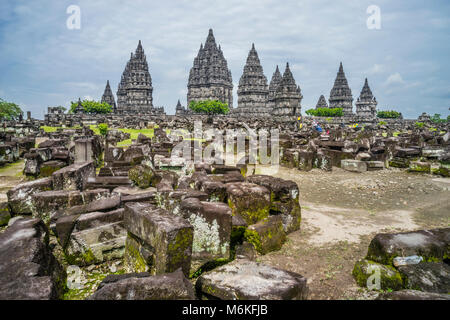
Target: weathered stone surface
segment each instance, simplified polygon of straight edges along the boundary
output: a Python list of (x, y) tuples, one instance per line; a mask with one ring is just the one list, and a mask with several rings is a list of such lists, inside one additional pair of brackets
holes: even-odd
[(368, 161), (366, 162), (367, 166), (367, 170), (369, 171), (373, 171), (380, 170), (384, 169), (384, 162), (382, 161)]
[(11, 217), (11, 216), (8, 204), (7, 202), (3, 202), (1, 203), (0, 204), (0, 226), (2, 226), (7, 225)]
[(32, 215), (43, 220), (47, 225), (54, 218), (56, 218), (58, 213), (62, 214), (63, 210), (73, 206), (82, 205), (83, 203), (83, 197), (80, 191), (72, 190), (60, 190), (56, 191), (47, 191), (36, 193), (32, 196)]
[(238, 214), (242, 216), (248, 224), (253, 224), (269, 216), (270, 208), (270, 192), (267, 188), (252, 183), (242, 182), (234, 183), (227, 184), (228, 202), (229, 205), (232, 210), (233, 215)]
[(38, 300), (57, 299), (61, 296), (64, 282), (65, 282), (65, 272), (54, 257), (48, 245), (48, 228), (38, 219), (21, 219), (16, 221), (6, 230), (0, 234), (0, 268), (1, 272), (0, 283), (0, 299), (13, 300)]
[(230, 242), (232, 226), (232, 215), (231, 210), (226, 204), (217, 202), (202, 202), (195, 198), (182, 200), (180, 207), (180, 212), (183, 217), (187, 219), (194, 229), (192, 256), (196, 261), (205, 262), (216, 259), (229, 259), (230, 255)]
[(283, 227), (282, 218), (279, 214), (275, 216), (270, 216), (267, 218), (262, 220), (255, 224), (249, 226), (245, 232), (244, 237), (247, 242), (251, 243), (260, 254), (265, 254), (269, 252), (274, 251), (281, 249), (282, 245), (286, 240), (286, 234)]
[(128, 231), (154, 249), (154, 260), (155, 264), (151, 266), (151, 270), (152, 274), (157, 274), (174, 271), (181, 267), (186, 276), (189, 274), (192, 251), (193, 227), (184, 219), (176, 215), (170, 214), (166, 211), (162, 209), (157, 209), (148, 204), (138, 203), (127, 203), (125, 207), (124, 222), (125, 226)]
[(259, 263), (243, 259), (239, 259), (201, 275), (196, 283), (196, 290), (202, 294), (203, 298), (211, 298), (228, 300), (302, 300), (307, 298), (308, 291), (306, 278), (299, 274), (275, 268)]
[(50, 177), (56, 171), (57, 171), (67, 165), (66, 164), (66, 163), (62, 161), (56, 160), (51, 160), (53, 161), (48, 161), (41, 164), (39, 170), (39, 177)]
[[(120, 206), (121, 202), (121, 196), (113, 196), (111, 197), (107, 197), (96, 199), (91, 201), (86, 204), (79, 205), (68, 208), (65, 213), (66, 215), (79, 214), (87, 213), (92, 212), (99, 211), (103, 211), (115, 209)], [(86, 199), (85, 200), (87, 203)]]
[(411, 161), (409, 165), (409, 171), (411, 172), (426, 173), (430, 173), (431, 171), (430, 163), (426, 162), (415, 161)]
[(88, 300), (186, 300), (195, 300), (194, 290), (189, 280), (185, 278), (180, 268), (172, 273), (167, 273), (153, 276), (141, 277), (135, 276), (108, 282), (103, 284)]
[(380, 294), (377, 298), (377, 300), (450, 300), (450, 294), (440, 294), (428, 292), (424, 292), (416, 290), (401, 290), (399, 291), (389, 292)]
[(297, 230), (300, 228), (301, 216), (301, 209), (299, 203), (299, 190), (297, 184), (293, 181), (281, 179), (266, 175), (255, 175), (247, 177), (248, 182), (257, 184), (266, 187), (271, 193), (271, 212), (276, 213), (280, 213), (283, 220), (283, 225), (285, 232), (289, 233)]
[(155, 186), (161, 181), (162, 177), (155, 174), (154, 170), (148, 166), (144, 165), (138, 165), (129, 170), (128, 175), (129, 179), (133, 182), (133, 184), (139, 187), (140, 188), (147, 188), (151, 186)]
[[(83, 266), (115, 259), (122, 258), (124, 254), (126, 237), (127, 233), (123, 226), (123, 209), (119, 209), (111, 212), (92, 212), (78, 216), (76, 220), (64, 251), (67, 260), (70, 264)], [(61, 218), (57, 222), (57, 230)], [(59, 238), (63, 236), (58, 233)], [(60, 238), (60, 241), (64, 239)]]
[(63, 168), (57, 171), (52, 174), (54, 190), (78, 190), (82, 191), (86, 189), (89, 177), (95, 177), (95, 168), (93, 162), (81, 162)]
[(12, 213), (17, 214), (32, 214), (32, 195), (39, 192), (51, 190), (53, 185), (53, 182), (51, 178), (43, 178), (25, 183), (22, 183), (11, 189), (7, 191), (8, 202), (11, 209)]
[(450, 266), (445, 263), (439, 262), (440, 263), (432, 262), (423, 262), (418, 264), (402, 266), (398, 268), (399, 272), (405, 277), (405, 288), (437, 293), (450, 293)]
[(450, 228), (423, 230), (402, 233), (384, 234), (377, 234), (371, 241), (366, 258), (373, 261), (388, 265), (392, 265), (393, 258), (400, 256), (410, 256), (415, 255), (422, 256), (425, 261), (440, 261), (449, 256)]
[[(367, 287), (367, 282), (369, 278), (375, 273), (379, 274), (380, 278), (380, 287), (376, 289), (389, 290), (400, 290), (403, 286), (403, 282), (402, 278), (400, 274), (394, 267), (385, 265), (371, 261), (363, 259), (356, 262), (352, 273), (358, 285), (362, 287)], [(370, 282), (370, 285), (375, 285), (375, 283)]]
[(366, 162), (357, 160), (343, 159), (345, 160), (341, 160), (341, 168), (348, 171), (355, 172), (363, 172), (367, 171), (367, 166)]

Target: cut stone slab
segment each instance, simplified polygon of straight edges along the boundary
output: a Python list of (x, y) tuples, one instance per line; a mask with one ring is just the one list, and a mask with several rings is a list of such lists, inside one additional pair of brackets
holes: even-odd
[(41, 164), (39, 170), (39, 177), (51, 177), (54, 172), (66, 166), (66, 163), (62, 161), (56, 160), (51, 160), (53, 161), (48, 161)]
[(82, 162), (73, 164), (56, 171), (52, 174), (54, 190), (78, 190), (82, 191), (86, 189), (89, 177), (95, 177), (95, 171), (94, 162), (92, 161), (90, 162)]
[(189, 274), (192, 252), (193, 228), (186, 220), (176, 215), (169, 213), (163, 209), (157, 209), (148, 204), (138, 203), (127, 203), (125, 206), (124, 223), (127, 230), (135, 236), (143, 241), (153, 249), (155, 253), (154, 264), (151, 269), (151, 274), (159, 274), (167, 272), (172, 272), (181, 267), (187, 277)]
[(278, 216), (271, 216), (261, 221), (256, 224), (250, 225), (245, 232), (244, 237), (246, 241), (250, 243), (254, 246), (258, 253), (265, 254), (272, 251), (276, 251), (280, 249), (286, 240), (286, 234), (284, 230), (281, 216), (277, 215)]
[(180, 211), (183, 217), (185, 217), (194, 228), (192, 255), (193, 260), (200, 261), (204, 263), (216, 259), (230, 259), (230, 244), (232, 225), (232, 211), (225, 203), (200, 201), (196, 198), (191, 198), (181, 201)]
[(440, 294), (428, 292), (424, 292), (416, 290), (399, 290), (401, 291), (396, 291), (384, 293), (380, 294), (375, 300), (450, 300), (450, 294)]
[(28, 182), (22, 183), (11, 189), (7, 193), (8, 202), (12, 213), (16, 215), (23, 214), (31, 214), (33, 205), (32, 204), (32, 198), (33, 194), (44, 191), (52, 190), (53, 182), (51, 178), (44, 178)]
[(382, 161), (367, 161), (367, 170), (370, 171), (383, 170), (384, 168), (384, 162)]
[(196, 286), (197, 292), (201, 293), (202, 298), (212, 298), (226, 300), (303, 300), (307, 298), (308, 294), (307, 279), (299, 274), (287, 271), (244, 259), (237, 259), (237, 260), (203, 274), (197, 279)]
[(57, 299), (61, 297), (66, 275), (63, 269), (59, 264), (51, 252), (48, 241), (48, 230), (44, 223), (38, 219), (27, 219), (23, 218), (16, 221), (2, 233), (0, 233), (0, 268), (1, 272), (0, 283), (0, 299), (5, 300), (40, 300)]
[(402, 266), (398, 268), (399, 272), (406, 278), (405, 282), (405, 287), (408, 289), (412, 289), (437, 293), (450, 293), (450, 266), (445, 263), (439, 262), (423, 262), (418, 264)]
[(52, 219), (52, 218), (56, 218), (57, 214), (70, 207), (84, 204), (83, 203), (83, 197), (81, 191), (69, 190), (59, 190), (57, 191), (47, 191), (36, 193), (32, 196), (32, 215), (43, 220), (48, 225)]
[(425, 262), (430, 261), (440, 261), (449, 256), (450, 228), (423, 230), (402, 233), (382, 234), (378, 234), (374, 237), (369, 245), (368, 251), (366, 259), (388, 265), (393, 265), (393, 259), (398, 256), (410, 256), (415, 255), (422, 256)]
[(94, 200), (86, 204), (71, 207), (66, 210), (65, 214), (68, 215), (76, 214), (80, 214), (98, 211), (105, 211), (115, 209), (119, 207), (121, 203), (121, 196), (113, 196), (111, 197), (107, 197)]
[(174, 272), (145, 277), (128, 277), (119, 279), (128, 275), (123, 275), (116, 281), (110, 281), (102, 285), (100, 289), (95, 292), (88, 300), (195, 300), (195, 295), (193, 287), (189, 280), (185, 277), (180, 268)]
[(341, 168), (347, 171), (356, 172), (363, 172), (367, 171), (367, 164), (365, 161), (346, 159), (342, 160), (341, 161)]
[(241, 182), (233, 183), (227, 184), (228, 204), (232, 210), (233, 215), (238, 214), (250, 225), (258, 222), (265, 218), (269, 215), (271, 205), (270, 198), (270, 191), (266, 188), (253, 183)]
[(431, 173), (431, 167), (430, 163), (426, 162), (415, 161), (411, 161), (409, 165), (409, 170), (407, 170), (411, 172), (426, 173)]
[(369, 285), (377, 286), (376, 281), (368, 280), (373, 276), (374, 278), (378, 274), (380, 278), (379, 287), (371, 288), (378, 290), (399, 290), (403, 288), (403, 281), (401, 275), (394, 267), (385, 265), (367, 260), (363, 259), (356, 262), (352, 274), (356, 281), (358, 285), (365, 288)]

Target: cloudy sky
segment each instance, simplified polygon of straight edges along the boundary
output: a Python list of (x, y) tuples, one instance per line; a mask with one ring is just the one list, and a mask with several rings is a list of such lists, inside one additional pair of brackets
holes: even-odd
[[(144, 48), (153, 82), (153, 97), (155, 106), (164, 106), (167, 114), (173, 114), (178, 98), (185, 106), (189, 71), (201, 43), (205, 41), (209, 28), (213, 29), (216, 40), (221, 46), (233, 76), (235, 105), (237, 105), (237, 87), (248, 52), (254, 42), (269, 82), (277, 63), (283, 71), (287, 61), (303, 94), (302, 111), (315, 106), (321, 93), (328, 98), (341, 60), (355, 100), (359, 95), (366, 76), (379, 103), (378, 108), (400, 110), (405, 117), (415, 118), (424, 111), (431, 114), (438, 113), (445, 117), (449, 114), (450, 100), (450, 1), (323, 0), (294, 1), (246, 0), (125, 1), (107, 0), (86, 1), (2, 0), (0, 4), (0, 98), (20, 104), (23, 110), (32, 111), (33, 117), (42, 118), (48, 106), (69, 105), (70, 101), (85, 97), (99, 100), (109, 78), (114, 95), (126, 62), (140, 39)], [(67, 29), (67, 8), (71, 5), (78, 5), (81, 11), (81, 29)], [(366, 22), (371, 15), (367, 10), (372, 4), (380, 7), (381, 29), (369, 29)]]

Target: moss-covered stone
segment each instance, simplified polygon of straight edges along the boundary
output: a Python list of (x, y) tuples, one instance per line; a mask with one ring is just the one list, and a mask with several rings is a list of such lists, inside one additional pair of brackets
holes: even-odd
[[(363, 259), (356, 262), (352, 274), (356, 281), (358, 285), (362, 287), (373, 286), (372, 289), (383, 290), (399, 290), (403, 288), (403, 280), (400, 273), (393, 267), (385, 265), (380, 264), (372, 261)], [(379, 280), (376, 279), (379, 275)], [(379, 284), (379, 287), (376, 286)]]
[(0, 203), (0, 226), (2, 226), (7, 225), (11, 217), (10, 210), (9, 212), (9, 207), (7, 202), (2, 202), (4, 203)]
[(258, 253), (263, 254), (281, 249), (282, 245), (286, 240), (286, 234), (284, 230), (281, 216), (271, 216), (255, 224), (248, 227), (244, 234), (244, 240), (250, 243), (254, 246)]
[(137, 165), (130, 169), (128, 173), (129, 178), (134, 184), (140, 188), (147, 188), (151, 186), (156, 186), (156, 184), (160, 182), (161, 178), (156, 175), (153, 169), (148, 166), (144, 165)]

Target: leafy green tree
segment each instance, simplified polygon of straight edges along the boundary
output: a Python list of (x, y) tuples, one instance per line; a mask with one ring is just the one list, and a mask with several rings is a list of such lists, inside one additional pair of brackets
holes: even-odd
[(102, 136), (105, 137), (107, 136), (108, 130), (108, 125), (105, 123), (100, 123), (98, 126), (99, 131)]
[(189, 107), (193, 112), (197, 113), (201, 113), (210, 115), (217, 114), (227, 114), (229, 111), (228, 105), (217, 100), (204, 100), (202, 101), (191, 101), (189, 105)]
[[(100, 102), (89, 100), (83, 100), (81, 103), (84, 109), (84, 112), (90, 114), (104, 114), (111, 113), (112, 111), (112, 106), (105, 102)], [(70, 113), (74, 113), (74, 112), (78, 105), (78, 102), (71, 102)]]
[(4, 100), (0, 98), (0, 119), (3, 120), (11, 120), (18, 119), (22, 114), (23, 116), (23, 112), (21, 109), (17, 104), (10, 102), (4, 101)]
[(388, 110), (390, 111), (379, 111), (377, 112), (377, 116), (378, 118), (387, 119), (396, 119), (401, 117), (402, 116), (401, 113), (398, 112), (393, 110)]
[(449, 121), (449, 118), (450, 116), (447, 117), (447, 121), (446, 119), (441, 119), (441, 114), (435, 114), (431, 117), (431, 121), (434, 123), (444, 123)]
[(319, 108), (315, 109), (309, 109), (305, 111), (307, 115), (313, 116), (326, 117), (339, 117), (343, 116), (343, 109), (341, 108)]

